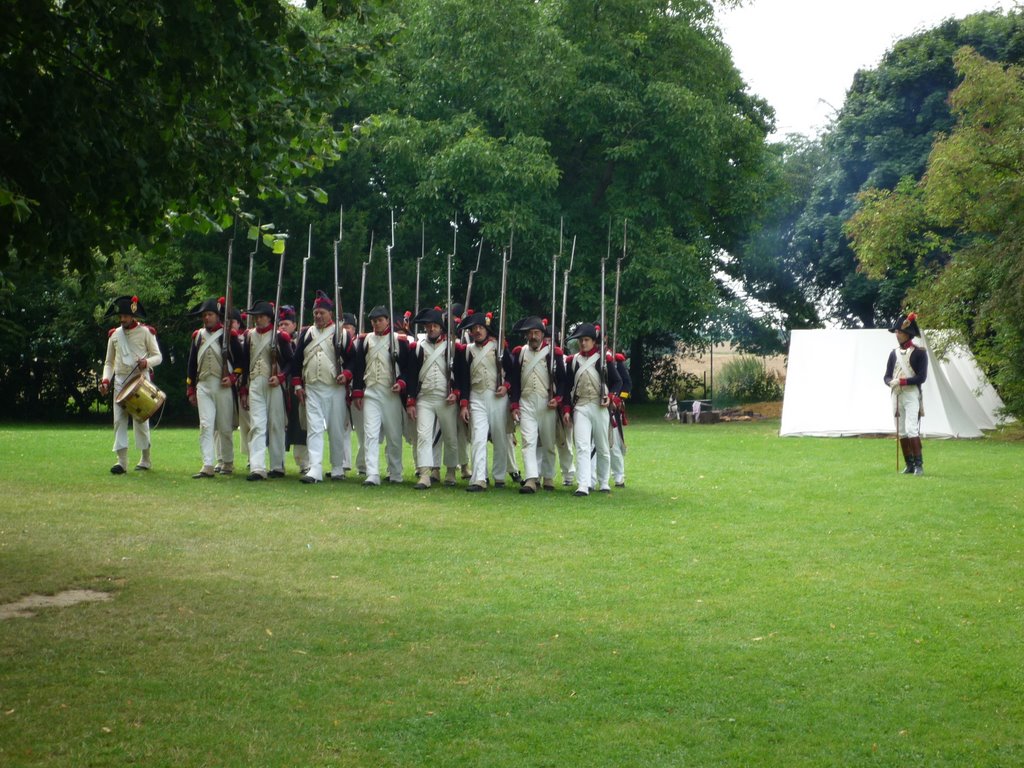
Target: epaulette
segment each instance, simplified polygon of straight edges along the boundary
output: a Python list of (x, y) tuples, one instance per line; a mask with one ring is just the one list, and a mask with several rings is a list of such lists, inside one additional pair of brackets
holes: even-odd
[(456, 341), (455, 346), (456, 351), (460, 352), (464, 352), (468, 346), (462, 342)]
[(512, 354), (517, 355), (519, 355), (523, 348), (522, 345), (518, 345), (520, 346), (516, 346), (512, 351)]
[(115, 326), (117, 327), (110, 328), (108, 331), (108, 338), (112, 336), (116, 331), (119, 326)]
[(618, 362), (625, 362), (626, 358), (624, 354), (620, 353), (615, 353), (615, 360)]
[(415, 339), (409, 338), (408, 340), (408, 344), (410, 349), (415, 350), (417, 346), (417, 342)]
[(564, 355), (564, 350), (559, 346), (554, 346), (554, 351), (556, 355)]
[(279, 337), (286, 343), (290, 343), (291, 339), (290, 335), (285, 331), (278, 331)]
[(191, 339), (192, 337), (193, 341), (199, 334), (202, 329), (197, 329), (193, 331)]

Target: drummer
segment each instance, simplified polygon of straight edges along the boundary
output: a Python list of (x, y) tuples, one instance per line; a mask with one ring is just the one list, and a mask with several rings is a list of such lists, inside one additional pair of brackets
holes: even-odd
[[(117, 401), (117, 395), (121, 393), (127, 383), (137, 375), (152, 381), (152, 369), (163, 361), (156, 339), (156, 330), (151, 326), (140, 324), (139, 319), (145, 319), (144, 310), (137, 296), (122, 296), (115, 298), (104, 317), (119, 316), (119, 326), (109, 331), (107, 349), (99, 391), (104, 398), (112, 388), (115, 396), (112, 408), (115, 436), (113, 449), (117, 457), (116, 463), (109, 470), (114, 475), (126, 474), (129, 443), (127, 430), (130, 415)], [(141, 449), (141, 458), (135, 469), (148, 471), (151, 467), (150, 427), (148, 419), (140, 421), (132, 416), (136, 449)]]

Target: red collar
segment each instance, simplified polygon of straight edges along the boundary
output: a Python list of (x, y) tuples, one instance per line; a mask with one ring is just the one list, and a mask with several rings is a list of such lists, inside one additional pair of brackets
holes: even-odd
[(908, 341), (904, 344), (900, 345), (902, 350), (903, 349), (909, 349), (914, 347), (915, 345), (913, 343), (913, 339), (908, 339)]
[(128, 327), (122, 326), (126, 332), (127, 331), (133, 330), (139, 326), (139, 323), (136, 321), (133, 321), (130, 325), (126, 326)]
[(274, 326), (270, 324), (263, 328), (258, 327), (254, 327), (255, 331), (260, 334), (265, 334), (273, 330)]
[(588, 357), (592, 356), (598, 352), (598, 348), (595, 346), (588, 352), (583, 352), (581, 351), (577, 354), (584, 357)]

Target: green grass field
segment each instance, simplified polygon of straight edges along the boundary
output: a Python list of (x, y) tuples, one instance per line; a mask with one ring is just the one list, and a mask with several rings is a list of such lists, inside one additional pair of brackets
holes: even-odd
[(628, 487), (607, 496), (574, 499), (568, 491), (522, 496), (510, 489), (474, 495), (451, 489), (363, 488), (353, 481), (305, 487), (295, 479), (247, 484), (243, 475), (198, 482), (197, 430), (161, 428), (154, 436), (154, 472), (112, 477), (109, 428), (0, 427), (0, 603), (70, 588), (108, 590), (115, 598), (0, 621), (0, 766), (1014, 766), (1024, 764), (1024, 481), (1024, 442), (925, 441), (925, 478), (897, 475), (892, 439), (780, 439), (777, 421), (707, 426), (670, 426), (651, 416), (629, 429)]

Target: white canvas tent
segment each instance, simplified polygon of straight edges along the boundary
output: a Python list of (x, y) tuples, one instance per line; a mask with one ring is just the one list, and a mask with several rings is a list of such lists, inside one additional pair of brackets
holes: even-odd
[[(889, 352), (895, 347), (895, 335), (885, 330), (814, 329), (792, 331), (780, 431), (781, 436), (847, 436), (869, 434), (896, 434), (889, 389), (882, 381)], [(982, 374), (969, 350), (959, 347), (952, 347), (942, 361), (928, 347), (928, 335), (938, 340), (940, 332), (925, 332), (925, 339), (914, 339), (916, 343), (928, 349), (929, 369), (923, 392), (925, 415), (922, 420), (922, 435), (929, 438), (980, 437), (984, 429), (992, 429), (1000, 423), (1001, 400)]]

